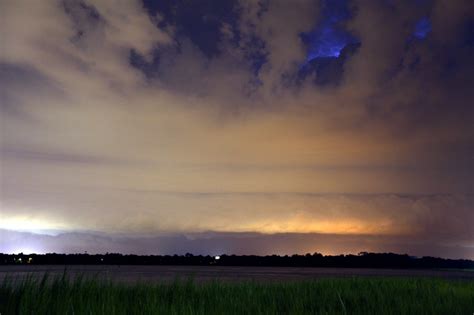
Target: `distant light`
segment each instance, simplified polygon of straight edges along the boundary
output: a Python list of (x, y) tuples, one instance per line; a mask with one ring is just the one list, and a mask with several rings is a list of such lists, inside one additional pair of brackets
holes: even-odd
[(338, 58), (341, 52), (349, 43), (354, 42), (350, 35), (342, 31), (337, 29), (331, 25), (328, 25), (314, 31), (309, 36), (309, 48), (307, 57), (307, 61), (317, 58), (324, 57), (329, 57)]
[(12, 249), (10, 252), (10, 253), (15, 254), (19, 254), (21, 253), (26, 255), (30, 254), (39, 253), (43, 253), (44, 251), (38, 247), (17, 247), (19, 248)]
[(219, 260), (221, 257), (217, 255), (218, 256), (213, 257), (216, 259), (214, 260)]
[(428, 17), (424, 17), (418, 21), (415, 26), (415, 29), (413, 35), (419, 39), (424, 39), (431, 31), (431, 23)]
[(310, 61), (317, 58), (339, 58), (342, 51), (347, 45), (357, 43), (358, 39), (353, 36), (350, 32), (346, 30), (344, 25), (340, 23), (347, 20), (352, 17), (352, 12), (348, 0), (323, 0), (321, 2), (322, 18), (314, 27), (311, 31), (300, 34), (301, 38), (308, 48), (306, 62)]
[[(19, 232), (26, 232), (38, 234), (42, 234), (54, 236), (58, 235), (60, 231), (64, 230), (68, 228), (66, 225), (44, 219), (41, 219), (28, 216), (8, 216), (0, 214), (0, 229), (9, 230)], [(32, 211), (29, 209), (21, 209), (23, 208), (17, 210), (19, 212)]]

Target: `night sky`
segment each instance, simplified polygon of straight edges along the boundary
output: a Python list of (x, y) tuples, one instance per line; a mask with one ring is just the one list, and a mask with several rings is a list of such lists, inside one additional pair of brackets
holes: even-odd
[(474, 4), (473, 0), (345, 0), (293, 1), (221, 0), (177, 1), (126, 0), (50, 1), (1, 0), (0, 10), (0, 252), (115, 252), (145, 254), (261, 254), (390, 252), (474, 259)]

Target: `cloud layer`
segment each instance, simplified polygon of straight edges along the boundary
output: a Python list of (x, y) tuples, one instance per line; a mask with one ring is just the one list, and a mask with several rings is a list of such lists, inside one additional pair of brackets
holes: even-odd
[[(310, 49), (301, 34), (313, 32), (327, 19), (324, 2), (252, 1), (224, 1), (221, 7), (202, 4), (191, 11), (179, 2), (153, 7), (148, 2), (124, 1), (113, 5), (108, 1), (51, 1), (45, 4), (8, 0), (0, 3), (1, 43), (0, 55), (1, 123), (0, 206), (1, 228), (19, 231), (89, 231), (153, 236), (158, 233), (199, 233), (210, 231), (227, 233), (321, 233), (329, 235), (380, 235), (397, 241), (397, 250), (412, 249), (413, 254), (461, 255), (460, 246), (472, 257), (473, 187), (473, 59), (472, 18), (474, 11), (471, 1), (397, 2), (352, 1), (346, 4), (350, 16), (335, 24), (359, 43), (342, 51), (340, 59), (318, 59), (307, 63)], [(432, 28), (423, 39), (413, 35), (419, 20), (428, 17)], [(345, 250), (367, 250), (364, 241)], [(318, 251), (319, 242), (307, 250)], [(272, 238), (258, 234), (254, 238)], [(421, 249), (423, 242), (432, 244)]]

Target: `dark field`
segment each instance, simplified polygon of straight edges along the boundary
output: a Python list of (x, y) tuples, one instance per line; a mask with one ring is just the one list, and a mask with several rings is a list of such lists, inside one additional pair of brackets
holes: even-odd
[(454, 270), (395, 270), (371, 269), (299, 268), (246, 267), (140, 266), (46, 266), (1, 266), (0, 271), (0, 314), (202, 314), (470, 314), (474, 313), (474, 272)]
[(60, 275), (66, 270), (69, 275), (81, 275), (85, 277), (106, 278), (115, 281), (125, 282), (148, 281), (156, 282), (167, 281), (172, 281), (178, 278), (192, 278), (197, 282), (214, 280), (235, 281), (247, 280), (264, 281), (293, 281), (326, 278), (334, 278), (359, 276), (368, 277), (432, 277), (444, 279), (465, 280), (474, 280), (474, 271), (460, 270), (387, 269), (325, 268), (285, 267), (234, 267), (212, 266), (126, 266), (104, 265), (72, 265), (68, 266), (52, 265), (24, 265), (20, 266), (0, 266), (0, 280), (7, 275), (22, 278), (29, 275), (39, 279), (46, 273), (53, 276)]

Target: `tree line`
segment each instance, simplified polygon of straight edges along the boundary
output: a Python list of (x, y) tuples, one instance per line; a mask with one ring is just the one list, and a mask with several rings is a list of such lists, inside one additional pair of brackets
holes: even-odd
[(398, 269), (413, 268), (441, 268), (474, 269), (474, 261), (463, 259), (448, 259), (433, 257), (416, 257), (405, 254), (385, 253), (372, 253), (362, 252), (357, 255), (323, 255), (319, 253), (300, 255), (269, 255), (265, 256), (249, 255), (228, 255), (212, 256), (194, 255), (190, 253), (183, 255), (127, 255), (118, 253), (92, 254), (83, 253), (79, 254), (60, 254), (56, 253), (38, 254), (0, 254), (0, 265), (6, 265), (30, 264), (35, 265), (153, 265), (187, 265), (210, 266), (268, 266), (291, 267), (326, 267), (349, 268), (394, 268)]

